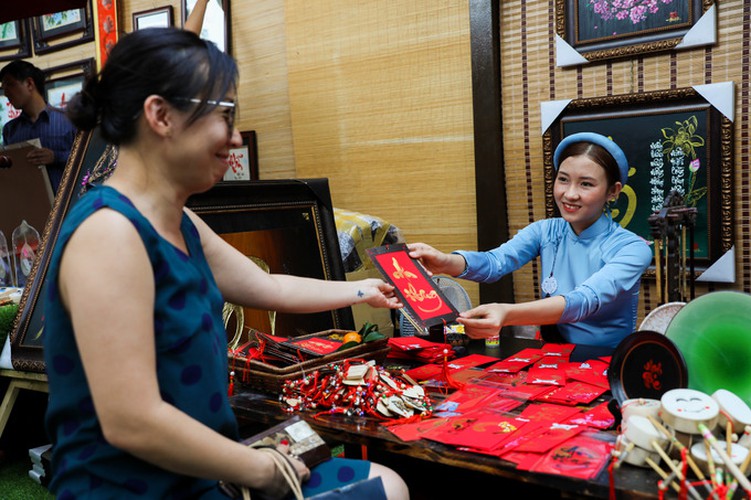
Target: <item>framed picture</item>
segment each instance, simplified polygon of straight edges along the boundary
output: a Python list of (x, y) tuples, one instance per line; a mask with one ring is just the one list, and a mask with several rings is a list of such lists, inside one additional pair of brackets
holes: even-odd
[(43, 54), (64, 49), (94, 40), (94, 27), (92, 21), (92, 10), (90, 1), (85, 8), (67, 10), (35, 17), (32, 21), (33, 28), (34, 50), (36, 54)]
[(696, 46), (713, 44), (716, 40), (716, 14), (713, 0), (634, 0), (627, 2), (616, 0), (556, 0), (557, 59), (558, 65), (563, 66)]
[(71, 97), (82, 89), (86, 79), (94, 73), (95, 63), (94, 58), (84, 60), (47, 69), (45, 73), (47, 77), (45, 88), (47, 101), (51, 106), (64, 109)]
[[(327, 179), (297, 179), (291, 180), (236, 181), (219, 183), (207, 192), (192, 196), (186, 204), (219, 235), (267, 272), (330, 280), (345, 281), (345, 277)], [(332, 329), (354, 330), (354, 320), (351, 308), (346, 308), (313, 314), (293, 314), (244, 308), (245, 326), (287, 338)]]
[(396, 294), (404, 306), (405, 311), (412, 322), (420, 328), (427, 329), (432, 326), (450, 323), (456, 320), (459, 313), (424, 269), (417, 261), (409, 256), (406, 244), (395, 244), (366, 249), (367, 253), (385, 280), (394, 286)]
[(226, 181), (249, 180), (259, 180), (257, 143), (255, 130), (247, 132), (240, 132), (243, 139), (243, 146), (239, 148), (231, 150), (228, 162), (230, 167), (225, 174), (223, 180)]
[(71, 150), (71, 154), (63, 175), (59, 189), (42, 234), (42, 241), (37, 251), (19, 306), (19, 315), (10, 338), (12, 355), (11, 359), (14, 369), (23, 371), (44, 372), (45, 368), (43, 353), (44, 315), (44, 301), (47, 295), (45, 280), (50, 259), (64, 218), (71, 207), (90, 185), (106, 178), (106, 173), (112, 171), (117, 155), (117, 150), (104, 141), (96, 129), (91, 132), (79, 132)]
[[(212, 41), (223, 51), (229, 54), (231, 53), (230, 46), (231, 35), (230, 30), (231, 23), (230, 6), (229, 0), (209, 0), (206, 10), (200, 34), (201, 38)], [(196, 3), (196, 0), (182, 0), (183, 23), (187, 20)]]
[[(21, 111), (13, 107), (8, 99), (5, 95), (0, 95), (0, 131), (6, 123), (14, 118), (18, 117), (21, 113)], [(3, 145), (2, 136), (0, 133), (0, 145)]]
[[(704, 270), (731, 249), (733, 242), (732, 203), (733, 155), (733, 121), (724, 113), (734, 113), (732, 104), (725, 106), (721, 99), (709, 101), (693, 87), (673, 90), (621, 95), (570, 101), (543, 135), (544, 168), (547, 216), (558, 216), (552, 193), (554, 177), (552, 158), (555, 148), (562, 138), (576, 132), (591, 131), (610, 137), (623, 149), (629, 162), (629, 178), (612, 210), (614, 220), (646, 240), (654, 241), (648, 219), (650, 215), (662, 209), (664, 201), (673, 190), (681, 194), (686, 205), (697, 209), (694, 246), (696, 270)], [(712, 84), (712, 92), (706, 92), (708, 86), (700, 90), (719, 98), (725, 89), (732, 103), (733, 84)]]
[(151, 27), (170, 27), (174, 25), (173, 16), (173, 7), (170, 5), (166, 6), (139, 12), (133, 12), (133, 30), (135, 31)]
[(7, 22), (0, 24), (0, 61), (6, 61), (16, 59), (29, 57), (31, 54), (31, 45), (30, 41), (28, 19), (22, 19)]

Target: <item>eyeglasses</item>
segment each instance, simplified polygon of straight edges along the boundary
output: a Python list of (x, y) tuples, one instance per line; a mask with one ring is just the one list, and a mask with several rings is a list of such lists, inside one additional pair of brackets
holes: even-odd
[(230, 136), (234, 131), (234, 127), (236, 111), (236, 103), (229, 101), (219, 101), (211, 99), (185, 98), (176, 98), (175, 100), (194, 103), (197, 104), (205, 103), (209, 105), (224, 108), (226, 110), (222, 115), (228, 127)]

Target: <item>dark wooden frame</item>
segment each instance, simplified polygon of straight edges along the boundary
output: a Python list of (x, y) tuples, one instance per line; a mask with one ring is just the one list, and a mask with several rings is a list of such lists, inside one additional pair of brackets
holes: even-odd
[[(224, 37), (225, 51), (227, 54), (231, 54), (231, 23), (230, 0), (210, 0), (210, 2), (216, 1), (220, 1), (225, 14)], [(182, 0), (182, 16), (183, 26), (189, 15), (188, 6), (188, 0)]]
[(74, 143), (51, 211), (42, 235), (42, 241), (36, 255), (27, 285), (24, 289), (11, 337), (11, 359), (14, 369), (22, 371), (45, 372), (42, 339), (44, 324), (44, 301), (47, 295), (45, 280), (49, 263), (53, 252), (63, 219), (82, 192), (81, 186), (106, 152), (107, 144), (99, 135), (97, 130), (93, 132), (79, 132)]
[[(244, 154), (247, 155), (250, 178), (249, 180), (259, 180), (258, 152), (256, 132), (252, 130), (250, 131), (240, 132), (243, 141), (243, 145), (242, 147), (230, 150), (230, 157), (227, 161), (231, 164), (228, 173), (232, 168), (232, 162), (236, 161), (234, 155)], [(226, 179), (222, 182), (238, 182), (234, 179)]]
[[(708, 9), (715, 4), (715, 0), (673, 0), (685, 4), (689, 19), (682, 22), (677, 22), (673, 25), (666, 25), (644, 28), (640, 31), (627, 31), (621, 34), (612, 34), (608, 26), (603, 25), (603, 30), (611, 34), (598, 38), (589, 39), (582, 41), (580, 35), (580, 19), (578, 9), (578, 4), (587, 0), (556, 0), (556, 31), (567, 43), (590, 62), (611, 59), (621, 58), (670, 50), (676, 47), (682, 40), (685, 34), (691, 29)], [(628, 20), (624, 20), (622, 26), (631, 27)]]
[(96, 63), (94, 57), (50, 68), (44, 71), (46, 76), (45, 91), (45, 98), (49, 103), (49, 96), (50, 84), (54, 84), (73, 82), (80, 82), (82, 88), (86, 79), (93, 75), (95, 71)]
[[(189, 198), (187, 205), (214, 230), (250, 258), (263, 260), (268, 266), (271, 273), (281, 273), (320, 279), (346, 281), (338, 239), (328, 181), (328, 179), (308, 179), (221, 182), (208, 191)], [(296, 336), (332, 329), (353, 330), (355, 325), (351, 307), (321, 313), (303, 314), (275, 313), (276, 334), (280, 336)], [(245, 308), (245, 325), (259, 330), (260, 322), (263, 315), (268, 316), (269, 312)]]
[(21, 19), (19, 20), (9, 21), (6, 23), (0, 23), (0, 25), (15, 23), (17, 35), (15, 39), (10, 40), (0, 41), (0, 51), (4, 52), (14, 49), (18, 51), (0, 55), (0, 61), (5, 61), (29, 57), (31, 53), (30, 33), (29, 24), (27, 19)]
[[(70, 9), (79, 11), (81, 16), (81, 20), (68, 26), (48, 30), (44, 30), (43, 25), (43, 19), (51, 14), (34, 17), (32, 21), (33, 28), (34, 50), (36, 54), (44, 54), (64, 49), (94, 40), (94, 25), (93, 21), (91, 1), (89, 1), (84, 9)], [(72, 39), (66, 39), (70, 36), (75, 34), (80, 34), (80, 37)], [(51, 43), (63, 37), (67, 38), (57, 43)]]
[(169, 27), (174, 26), (174, 19), (173, 8), (171, 5), (160, 7), (132, 13), (133, 27), (133, 32), (143, 28), (138, 27), (139, 20), (145, 18), (165, 14), (167, 15), (167, 24), (165, 25), (160, 24), (159, 27)]
[[(552, 157), (556, 146), (562, 138), (571, 133), (583, 131), (582, 127), (608, 136), (619, 120), (646, 119), (662, 115), (671, 116), (681, 113), (696, 113), (704, 117), (707, 133), (704, 159), (699, 170), (704, 173), (707, 190), (705, 214), (699, 213), (697, 217), (697, 236), (700, 228), (705, 227), (707, 256), (696, 260), (696, 271), (703, 271), (732, 247), (734, 242), (732, 217), (733, 183), (733, 123), (710, 104), (692, 87), (672, 90), (572, 100), (543, 135), (544, 174), (545, 180), (546, 213), (548, 217), (559, 215), (552, 194), (554, 175)], [(630, 162), (637, 162), (638, 154), (629, 155), (635, 145), (648, 145), (655, 140), (655, 130), (644, 127), (631, 126), (628, 131), (612, 138), (623, 148)], [(630, 202), (628, 192), (623, 191), (615, 207), (622, 213), (637, 206)], [(627, 187), (640, 185), (634, 181), (634, 176), (649, 174), (649, 165), (630, 164), (630, 168), (636, 168)], [(651, 234), (639, 234), (650, 240)], [(669, 186), (665, 186), (666, 196)], [(634, 199), (639, 200), (639, 192)]]

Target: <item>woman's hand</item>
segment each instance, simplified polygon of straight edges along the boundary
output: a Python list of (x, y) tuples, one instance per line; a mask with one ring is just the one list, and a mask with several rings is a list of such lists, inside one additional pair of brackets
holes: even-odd
[(495, 303), (493, 304), (484, 304), (467, 311), (461, 313), (457, 321), (465, 326), (465, 332), (471, 338), (475, 339), (492, 337), (499, 335), (509, 310), (509, 304), (504, 304)]
[(394, 291), (394, 287), (380, 279), (372, 278), (356, 282), (358, 286), (357, 295), (363, 297), (363, 302), (375, 308), (388, 308), (393, 309), (402, 307), (402, 303), (399, 300)]
[(456, 277), (463, 272), (466, 266), (466, 262), (462, 256), (457, 254), (448, 254), (441, 252), (427, 244), (421, 243), (414, 243), (406, 245), (409, 251), (410, 258), (418, 259), (430, 274), (444, 274)]

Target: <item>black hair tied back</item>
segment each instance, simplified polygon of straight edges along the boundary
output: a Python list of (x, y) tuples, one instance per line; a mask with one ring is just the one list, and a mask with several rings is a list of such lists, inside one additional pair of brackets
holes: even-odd
[(66, 113), (73, 124), (81, 130), (91, 130), (95, 128), (99, 121), (99, 112), (100, 108), (97, 102), (97, 97), (98, 79), (97, 75), (92, 75), (86, 82), (81, 92), (74, 95), (66, 106)]

